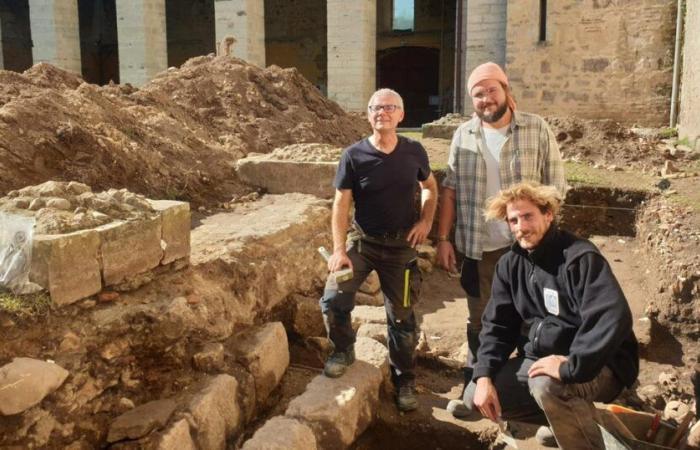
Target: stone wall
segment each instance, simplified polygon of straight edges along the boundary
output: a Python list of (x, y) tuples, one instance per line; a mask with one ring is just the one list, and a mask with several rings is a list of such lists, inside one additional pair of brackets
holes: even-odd
[(217, 47), (226, 36), (233, 36), (236, 40), (233, 50), (232, 55), (260, 67), (265, 67), (265, 35), (264, 2), (259, 0), (215, 0), (216, 32)]
[[(700, 137), (700, 31), (700, 4), (696, 1), (688, 1), (686, 5), (686, 12), (684, 28), (683, 67), (681, 87), (679, 126), (679, 134), (680, 138), (687, 137), (692, 141)], [(700, 144), (696, 144), (696, 148), (700, 148)]]
[(464, 68), (462, 86), (464, 90), (463, 104), (465, 113), (470, 114), (473, 110), (471, 99), (466, 90), (468, 76), (474, 68), (483, 63), (491, 61), (504, 66), (506, 57), (506, 31), (507, 17), (514, 6), (509, 7), (506, 0), (471, 0), (463, 2), (462, 35), (465, 59), (462, 64)]
[(376, 75), (376, 2), (368, 0), (357, 0), (350, 2), (343, 0), (327, 0), (328, 84), (328, 97), (338, 103), (348, 111), (364, 111), (370, 96), (375, 89)]
[(327, 90), (327, 69), (326, 0), (299, 0), (292, 2), (285, 0), (265, 0), (265, 43), (266, 61), (269, 66), (273, 64), (283, 67), (295, 67), (312, 83), (316, 86), (325, 94)]
[(120, 82), (133, 84), (139, 86), (143, 85), (159, 72), (167, 68), (166, 14), (165, 9), (165, 0), (133, 0), (127, 4), (123, 2), (116, 2), (117, 11), (118, 45), (118, 50), (120, 65)]
[(508, 4), (507, 51), (507, 70), (520, 108), (544, 115), (574, 115), (585, 118), (610, 118), (621, 122), (650, 126), (662, 126), (667, 123), (669, 114), (675, 28), (676, 0), (562, 0), (548, 3), (547, 40), (539, 43), (539, 0), (522, 0)]

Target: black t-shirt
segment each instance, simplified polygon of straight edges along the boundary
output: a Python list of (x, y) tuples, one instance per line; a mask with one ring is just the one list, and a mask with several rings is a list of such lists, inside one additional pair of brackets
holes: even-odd
[(355, 220), (366, 234), (375, 235), (408, 230), (414, 225), (418, 217), (415, 201), (418, 181), (425, 181), (430, 174), (429, 163), (427, 153), (421, 144), (400, 135), (395, 150), (389, 154), (382, 153), (371, 144), (368, 138), (362, 140), (345, 149), (342, 154), (334, 182), (335, 189), (351, 189), (355, 205)]

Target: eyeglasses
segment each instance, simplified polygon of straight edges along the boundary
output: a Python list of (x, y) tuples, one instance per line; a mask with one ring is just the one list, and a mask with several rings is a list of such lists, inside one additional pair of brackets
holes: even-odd
[(493, 98), (496, 94), (498, 92), (499, 88), (494, 86), (488, 89), (485, 89), (478, 92), (473, 95), (473, 97), (477, 100), (482, 101), (488, 97)]
[(400, 106), (391, 104), (386, 104), (388, 105), (369, 105), (368, 107), (369, 111), (374, 112), (380, 112), (382, 109), (386, 112), (391, 113), (395, 111), (400, 108)]

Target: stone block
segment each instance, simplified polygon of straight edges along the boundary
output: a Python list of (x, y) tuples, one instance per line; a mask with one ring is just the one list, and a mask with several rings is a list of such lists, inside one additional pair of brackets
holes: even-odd
[(161, 218), (159, 216), (153, 219), (127, 222), (115, 222), (96, 228), (101, 240), (102, 272), (105, 285), (114, 285), (127, 280), (133, 276), (147, 271), (159, 265), (163, 255), (163, 251), (161, 247)]
[(163, 256), (161, 264), (167, 264), (181, 258), (188, 258), (190, 254), (190, 240), (191, 218), (189, 203), (176, 201), (162, 200), (149, 200), (149, 202), (156, 211), (160, 212), (161, 218), (161, 235), (163, 250)]
[(164, 432), (156, 446), (156, 450), (195, 450), (196, 448), (192, 438), (189, 425), (186, 419), (181, 419), (172, 426), (165, 432)]
[(193, 361), (196, 368), (203, 371), (214, 371), (222, 368), (224, 364), (224, 346), (220, 343), (207, 343), (201, 352), (196, 353), (193, 357)]
[(60, 387), (70, 373), (56, 364), (30, 358), (14, 358), (11, 362), (0, 368), (0, 415), (12, 415), (20, 413), (39, 403), (48, 395)]
[(59, 305), (68, 304), (97, 293), (102, 289), (102, 281), (100, 272), (99, 257), (100, 240), (98, 233), (93, 230), (85, 230), (72, 233), (57, 235), (37, 235), (33, 236), (32, 261), (30, 275), (30, 280), (38, 284), (48, 290), (54, 303)]
[(355, 305), (374, 306), (384, 306), (384, 299), (383, 295), (381, 291), (374, 294), (369, 294), (362, 292), (357, 292), (355, 296)]
[(382, 344), (385, 345), (387, 344), (387, 337), (388, 335), (387, 326), (383, 324), (373, 323), (366, 323), (359, 327), (356, 333), (357, 337), (364, 337), (373, 339)]
[(325, 335), (325, 330), (321, 313), (318, 299), (299, 295), (294, 295), (292, 299), (294, 303), (294, 309), (292, 323), (293, 331), (298, 334), (305, 337), (314, 336), (321, 336)]
[(261, 428), (257, 430), (253, 437), (244, 443), (242, 450), (314, 450), (318, 448), (315, 437), (311, 429), (306, 425), (294, 419), (281, 416), (277, 416), (267, 421)]
[(390, 370), (388, 357), (389, 353), (386, 346), (374, 339), (367, 337), (357, 337), (354, 348), (355, 348), (356, 360), (367, 362), (380, 370), (385, 381), (389, 380), (389, 376)]
[(354, 329), (358, 329), (362, 325), (366, 323), (384, 324), (386, 325), (387, 321), (385, 308), (382, 306), (372, 306), (360, 305), (355, 307), (352, 313), (352, 325)]
[(237, 380), (230, 375), (222, 374), (211, 379), (204, 389), (194, 397), (190, 404), (189, 409), (197, 431), (195, 440), (200, 449), (221, 450), (225, 449), (227, 437), (239, 429), (241, 421), (241, 415), (239, 406), (237, 402), (238, 384)]
[(325, 162), (305, 162), (262, 159), (257, 157), (241, 158), (237, 164), (237, 173), (245, 183), (265, 189), (269, 194), (281, 194), (294, 192), (313, 195), (323, 198), (330, 198), (336, 193), (332, 183), (337, 169), (337, 163)]
[(110, 444), (124, 439), (138, 439), (147, 435), (152, 431), (159, 429), (166, 425), (176, 406), (175, 401), (168, 399), (162, 399), (149, 402), (139, 406), (117, 417), (114, 422), (110, 425), (107, 440)]
[(358, 291), (368, 294), (374, 294), (381, 289), (380, 283), (378, 275), (376, 271), (371, 271), (370, 273), (360, 287)]
[(235, 350), (236, 358), (252, 375), (255, 381), (256, 397), (258, 404), (264, 402), (272, 391), (280, 382), (290, 362), (288, 342), (284, 327), (281, 322), (273, 322), (262, 326), (248, 333), (242, 335)]
[(358, 438), (371, 422), (379, 403), (379, 393), (382, 382), (381, 371), (371, 364), (359, 360), (350, 366), (342, 377), (334, 379), (319, 375), (308, 384), (305, 392), (291, 401), (285, 413), (287, 417), (295, 418), (309, 425), (316, 437), (318, 447), (326, 449), (346, 448)]

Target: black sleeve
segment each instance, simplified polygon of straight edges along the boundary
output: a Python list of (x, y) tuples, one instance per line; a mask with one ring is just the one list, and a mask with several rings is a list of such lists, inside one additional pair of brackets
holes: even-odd
[(611, 359), (632, 329), (632, 315), (626, 299), (609, 265), (602, 255), (592, 252), (584, 254), (568, 267), (566, 274), (572, 297), (578, 300), (582, 322), (571, 345), (567, 362), (560, 367), (560, 377), (564, 383), (581, 383), (591, 381)]
[(420, 143), (416, 143), (419, 150), (418, 155), (419, 168), (418, 173), (417, 179), (421, 182), (427, 180), (431, 172), (429, 162), (429, 158), (425, 149)]
[(342, 153), (337, 170), (334, 182), (334, 187), (339, 190), (344, 189), (353, 189), (354, 171), (350, 154), (349, 149), (345, 149)]
[(504, 256), (498, 261), (494, 275), (492, 286), (492, 292), (482, 319), (482, 330), (480, 334), (480, 345), (476, 365), (474, 369), (473, 379), (486, 376), (493, 377), (507, 360), (515, 348), (521, 328), (522, 319), (514, 305), (510, 283), (508, 257)]

